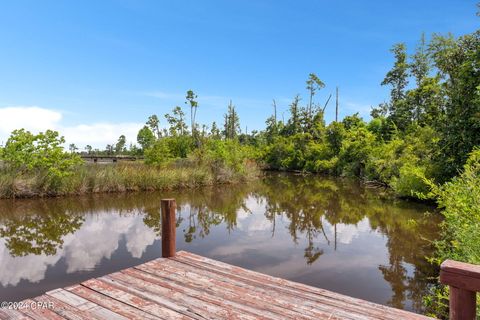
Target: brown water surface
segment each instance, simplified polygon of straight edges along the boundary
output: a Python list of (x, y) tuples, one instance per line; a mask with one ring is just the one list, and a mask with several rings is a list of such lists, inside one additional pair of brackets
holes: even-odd
[(248, 184), (172, 192), (119, 194), (37, 200), (0, 201), (0, 301), (16, 301), (38, 295), (55, 288), (66, 286), (148, 261), (161, 256), (160, 198), (176, 197), (178, 208), (177, 248), (250, 269), (383, 304), (422, 312), (422, 299), (437, 271), (424, 258), (432, 254), (431, 241), (437, 237), (439, 220), (437, 215), (424, 215), (433, 208), (420, 204), (384, 198), (378, 190), (367, 189), (355, 182), (314, 176), (303, 177), (285, 174), (272, 174), (257, 182)]

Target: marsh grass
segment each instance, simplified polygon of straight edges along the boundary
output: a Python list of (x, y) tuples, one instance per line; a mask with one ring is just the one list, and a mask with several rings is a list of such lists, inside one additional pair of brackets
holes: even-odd
[(42, 171), (19, 174), (14, 171), (10, 171), (4, 168), (0, 170), (0, 198), (19, 198), (50, 197), (68, 195), (77, 195), (91, 193), (103, 193), (144, 191), (167, 190), (185, 188), (192, 188), (220, 184), (227, 184), (247, 181), (255, 178), (259, 174), (255, 164), (248, 162), (243, 163), (240, 167), (233, 167), (213, 161), (184, 160), (180, 162), (174, 162), (167, 165), (159, 166), (148, 165), (141, 162), (131, 163), (103, 164), (92, 164), (86, 163), (78, 166), (72, 174), (60, 177), (53, 177)]

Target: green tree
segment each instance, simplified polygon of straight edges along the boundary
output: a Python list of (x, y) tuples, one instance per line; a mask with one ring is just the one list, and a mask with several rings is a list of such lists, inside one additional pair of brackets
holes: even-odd
[(417, 87), (408, 91), (406, 100), (412, 111), (412, 119), (416, 121), (420, 125), (426, 125), (433, 126), (439, 129), (442, 126), (445, 119), (445, 91), (442, 86), (440, 76), (436, 76), (434, 77), (425, 77), (421, 79)]
[(215, 121), (212, 124), (210, 132), (210, 137), (214, 139), (221, 139), (221, 134), (220, 130), (217, 125)]
[(198, 97), (192, 90), (188, 90), (186, 94), (186, 100), (188, 100), (184, 103), (190, 105), (191, 117), (191, 125), (192, 137), (195, 137), (196, 135), (197, 130), (196, 125), (196, 114), (198, 106), (198, 101), (196, 100)]
[(363, 177), (365, 174), (365, 170), (369, 162), (371, 156), (372, 150), (375, 145), (375, 136), (364, 126), (358, 126), (346, 132), (339, 155), (339, 162), (342, 169), (342, 174), (346, 176), (359, 177)]
[(309, 119), (313, 118), (313, 98), (317, 91), (325, 87), (325, 84), (320, 80), (316, 74), (312, 73), (310, 73), (308, 78), (306, 82), (306, 88), (309, 92), (309, 102), (308, 106), (307, 113)]
[(48, 130), (35, 135), (24, 129), (14, 130), (7, 141), (1, 155), (2, 159), (7, 166), (21, 173), (39, 171), (44, 172), (53, 177), (60, 177), (72, 174), (75, 167), (82, 162), (81, 158), (77, 155), (64, 152), (63, 144), (65, 143), (65, 139), (56, 131)]
[(91, 154), (93, 149), (91, 145), (86, 145), (85, 149), (86, 151), (89, 155)]
[(380, 103), (377, 107), (372, 107), (370, 114), (372, 118), (382, 117), (386, 117), (388, 113), (388, 108), (389, 108), (388, 104), (383, 102), (384, 103)]
[(277, 137), (279, 133), (279, 127), (277, 122), (274, 116), (270, 116), (266, 121), (265, 135), (268, 143), (271, 143), (275, 137)]
[(407, 91), (406, 96), (407, 104), (412, 112), (412, 119), (421, 125), (431, 125), (439, 127), (445, 104), (444, 97), (445, 93), (442, 88), (439, 76), (431, 77), (429, 75), (432, 63), (430, 53), (428, 52), (424, 34), (423, 33), (415, 53), (411, 56), (410, 71), (416, 82), (417, 87)]
[(406, 46), (402, 43), (394, 45), (391, 51), (394, 55), (395, 61), (393, 68), (388, 72), (381, 84), (391, 86), (389, 109), (389, 120), (393, 122), (395, 126), (401, 130), (405, 130), (412, 118), (412, 112), (406, 102), (406, 92), (405, 90), (408, 84), (408, 76), (409, 66), (407, 59)]
[(172, 111), (173, 115), (167, 114), (165, 114), (165, 117), (170, 126), (169, 129), (169, 133), (174, 136), (187, 134), (188, 127), (187, 126), (185, 122), (185, 114), (181, 108), (182, 107), (176, 106)]
[(116, 154), (120, 154), (126, 152), (126, 139), (125, 135), (121, 135), (118, 140), (115, 146), (115, 152)]
[(141, 129), (140, 129), (137, 135), (137, 141), (138, 143), (141, 147), (143, 151), (144, 151), (151, 147), (155, 141), (155, 137), (153, 133), (150, 129), (149, 127), (145, 126)]
[(159, 126), (160, 122), (157, 115), (154, 114), (149, 117), (146, 123), (152, 132), (156, 135), (157, 139), (160, 139), (161, 135), (160, 129)]
[(223, 134), (224, 132), (225, 139), (232, 139), (236, 138), (240, 131), (240, 123), (238, 114), (235, 109), (235, 107), (232, 103), (232, 101), (230, 101), (227, 112), (224, 116), (225, 121), (224, 125), (224, 129)]
[(441, 127), (442, 137), (440, 144), (443, 153), (439, 160), (443, 169), (445, 178), (454, 177), (466, 161), (468, 155), (474, 147), (480, 145), (480, 30), (473, 33), (465, 35), (456, 39), (452, 36), (445, 37), (438, 35), (434, 35), (430, 44), (429, 49), (440, 75), (444, 80), (443, 87), (446, 96), (444, 121)]
[(161, 139), (155, 141), (152, 146), (145, 151), (145, 163), (152, 165), (160, 166), (168, 163), (172, 158), (171, 152), (168, 143), (168, 139)]
[(107, 155), (111, 155), (115, 153), (114, 152), (115, 149), (113, 144), (107, 144), (105, 148), (105, 152)]
[(77, 149), (78, 151), (78, 147), (73, 143), (69, 145), (69, 150), (72, 154), (76, 152)]
[(422, 34), (420, 41), (416, 49), (416, 53), (411, 56), (411, 61), (410, 66), (411, 73), (415, 78), (417, 86), (419, 86), (423, 79), (428, 76), (431, 69), (431, 60), (427, 50), (426, 42), (425, 38), (425, 34)]
[(327, 128), (327, 134), (326, 132), (327, 140), (333, 151), (335, 155), (338, 155), (341, 149), (342, 143), (345, 137), (345, 131), (344, 124), (341, 122), (331, 122)]
[(299, 95), (295, 95), (294, 99), (290, 105), (290, 113), (291, 115), (284, 129), (284, 134), (289, 135), (293, 135), (297, 133), (301, 132), (301, 112), (299, 104), (300, 100), (301, 100)]

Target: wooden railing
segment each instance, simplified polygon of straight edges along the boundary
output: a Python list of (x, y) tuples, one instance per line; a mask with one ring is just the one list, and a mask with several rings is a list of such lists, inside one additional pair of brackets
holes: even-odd
[(480, 266), (451, 260), (446, 260), (441, 265), (440, 278), (440, 282), (450, 287), (449, 307), (450, 311), (449, 319), (452, 320), (468, 319), (468, 320), (476, 318), (476, 292), (480, 292)]

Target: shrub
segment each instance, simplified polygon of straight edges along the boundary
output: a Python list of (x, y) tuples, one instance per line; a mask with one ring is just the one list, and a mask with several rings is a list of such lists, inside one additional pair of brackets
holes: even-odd
[(164, 165), (171, 161), (173, 157), (170, 150), (168, 141), (165, 139), (159, 139), (149, 148), (144, 152), (145, 159), (145, 163), (147, 164), (159, 166)]
[(168, 137), (162, 139), (166, 139), (169, 150), (172, 156), (176, 158), (187, 158), (188, 154), (190, 154), (194, 146), (194, 142), (191, 136), (190, 136), (182, 135), (184, 136), (180, 136)]
[(391, 186), (398, 195), (402, 197), (417, 198), (421, 197), (430, 193), (430, 186), (425, 180), (425, 168), (417, 166), (407, 163), (400, 168), (399, 175), (398, 177), (393, 177), (391, 182)]
[(275, 137), (273, 143), (266, 147), (263, 159), (269, 166), (273, 169), (283, 170), (290, 169), (291, 165), (291, 157), (295, 150), (295, 146), (292, 140), (282, 137)]
[(75, 167), (82, 162), (78, 155), (66, 153), (62, 145), (66, 142), (56, 131), (48, 130), (44, 133), (40, 133), (36, 135), (22, 129), (13, 131), (1, 153), (1, 159), (5, 162), (5, 166), (19, 173), (17, 174), (39, 172), (47, 174), (50, 179), (58, 179), (72, 174)]
[(363, 126), (358, 126), (354, 130), (348, 131), (343, 141), (339, 156), (339, 164), (342, 175), (356, 177), (363, 177), (365, 173), (365, 169), (370, 158), (373, 149), (375, 145), (375, 136)]
[[(432, 190), (429, 196), (435, 196), (444, 216), (444, 220), (441, 226), (441, 239), (435, 242), (436, 249), (436, 253), (432, 260), (438, 264), (447, 259), (451, 259), (474, 264), (480, 264), (480, 149), (476, 149), (470, 155), (464, 167), (463, 173), (440, 187), (436, 186), (430, 182)], [(432, 315), (438, 316), (444, 318), (448, 318), (448, 287), (439, 284), (432, 288), (430, 295), (425, 298), (426, 305)], [(477, 308), (477, 318), (480, 318), (480, 313)]]
[(445, 219), (442, 225), (443, 229), (443, 240), (437, 243), (439, 259), (443, 260), (447, 258), (476, 264), (480, 264), (480, 155), (480, 149), (477, 149), (471, 153), (465, 166), (462, 174), (434, 191), (439, 205), (443, 209), (442, 213)]

